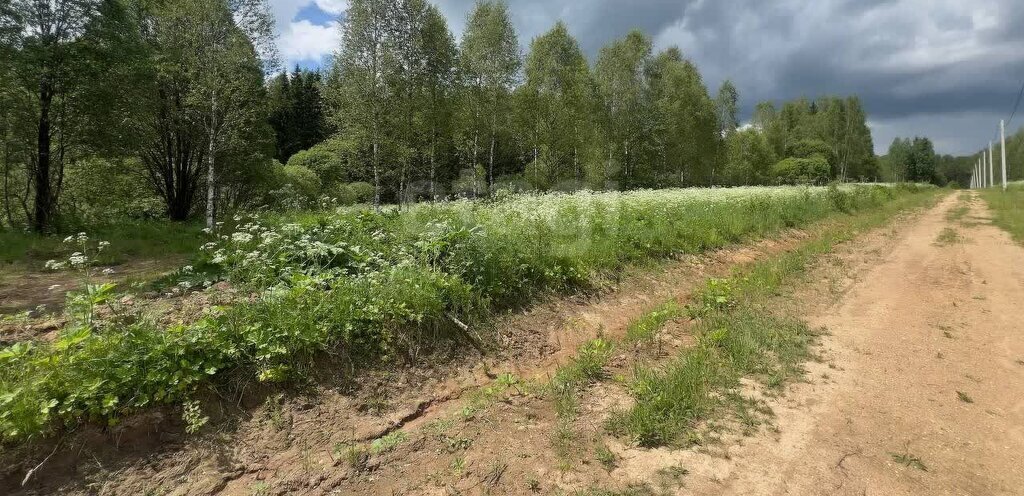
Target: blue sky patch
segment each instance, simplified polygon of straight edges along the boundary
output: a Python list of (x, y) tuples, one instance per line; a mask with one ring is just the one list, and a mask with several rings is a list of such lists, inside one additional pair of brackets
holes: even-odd
[(315, 2), (311, 2), (305, 6), (298, 12), (293, 20), (295, 21), (306, 20), (316, 25), (323, 26), (327, 26), (331, 22), (337, 19), (336, 15), (328, 13), (319, 8)]

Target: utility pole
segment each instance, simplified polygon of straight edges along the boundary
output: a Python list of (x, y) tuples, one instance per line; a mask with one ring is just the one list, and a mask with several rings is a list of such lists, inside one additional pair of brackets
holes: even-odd
[(983, 189), (988, 186), (987, 182), (986, 165), (986, 153), (984, 148), (981, 153), (980, 171), (981, 179), (981, 188)]
[(1006, 160), (1005, 137), (1005, 121), (1001, 119), (1000, 126), (1001, 150), (1001, 161), (1002, 183), (1002, 187), (1005, 192), (1007, 189)]
[(994, 160), (993, 147), (993, 143), (990, 139), (989, 146), (988, 156), (989, 164), (989, 186), (991, 187), (995, 185), (994, 178)]

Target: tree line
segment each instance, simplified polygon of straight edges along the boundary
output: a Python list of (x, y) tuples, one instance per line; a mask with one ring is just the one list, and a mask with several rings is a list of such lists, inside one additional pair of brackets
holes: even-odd
[(592, 64), (562, 21), (530, 42), (524, 54), (506, 3), (478, 1), (458, 42), (438, 8), (425, 0), (352, 0), (341, 22), (341, 42), (330, 65), (321, 71), (278, 72), (271, 17), (265, 0), (12, 0), (0, 7), (0, 158), (3, 169), (3, 224), (47, 231), (80, 222), (126, 215), (188, 219), (203, 214), (211, 224), (219, 212), (241, 209), (307, 207), (323, 196), (345, 202), (400, 203), (458, 196), (486, 196), (501, 190), (625, 189), (688, 186), (801, 183), (877, 179), (880, 174), (861, 102), (855, 97), (759, 103), (749, 126), (739, 126), (737, 88), (728, 80), (712, 96), (696, 66), (676, 46), (655, 52), (651, 37), (636, 30), (602, 48)]
[[(942, 155), (936, 153), (932, 140), (926, 137), (896, 138), (890, 146), (887, 155), (880, 158), (883, 180), (897, 182), (903, 181), (931, 183), (941, 186), (949, 185), (964, 188), (969, 187), (975, 165), (981, 153), (966, 156)], [(1024, 127), (1006, 138), (1007, 181), (1024, 180)], [(995, 142), (992, 150), (995, 155), (995, 181), (1001, 181), (1002, 152), (999, 143)]]

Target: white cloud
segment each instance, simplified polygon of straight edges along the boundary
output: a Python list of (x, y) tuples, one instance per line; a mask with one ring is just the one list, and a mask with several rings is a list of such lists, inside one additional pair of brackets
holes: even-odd
[(318, 25), (306, 20), (295, 20), (298, 13), (307, 6), (314, 4), (321, 10), (329, 14), (338, 15), (348, 8), (348, 0), (270, 0), (270, 6), (276, 22), (279, 49), (286, 67), (290, 67), (299, 62), (310, 61), (318, 62), (335, 50), (340, 42), (338, 23), (333, 21), (326, 25)]
[(337, 21), (332, 22), (325, 26), (316, 25), (307, 20), (301, 20), (289, 23), (279, 39), (279, 46), (282, 56), (290, 66), (300, 61), (319, 61), (334, 51), (340, 43), (340, 31)]
[(330, 14), (340, 14), (348, 8), (348, 0), (315, 0), (316, 5), (323, 11)]

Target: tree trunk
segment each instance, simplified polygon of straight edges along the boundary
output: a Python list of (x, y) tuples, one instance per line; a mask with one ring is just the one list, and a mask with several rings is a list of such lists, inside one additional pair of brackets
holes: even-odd
[(604, 183), (603, 187), (608, 188), (610, 170), (612, 165), (613, 155), (613, 148), (611, 144), (609, 144), (608, 151), (608, 159), (607, 164), (604, 171)]
[(623, 166), (624, 172), (623, 176), (624, 178), (624, 188), (628, 183), (628, 179), (630, 171), (629, 168), (630, 163), (629, 152), (629, 142), (627, 139), (624, 143), (624, 162)]
[(430, 193), (431, 201), (437, 201), (436, 190), (436, 169), (435, 158), (436, 136), (436, 124), (432, 123), (429, 163), (430, 169)]
[(4, 206), (7, 222), (12, 228), (14, 225), (14, 220), (11, 205), (12, 201), (10, 191), (10, 146), (5, 142), (4, 149), (4, 184), (3, 188), (4, 192)]
[(533, 166), (534, 186), (539, 189), (539, 163), (538, 146), (535, 144), (533, 148)]
[(489, 158), (488, 177), (487, 186), (488, 184), (488, 195), (491, 190), (493, 185), (493, 171), (494, 165), (495, 143), (496, 141), (495, 134), (492, 129), (491, 137)]
[(380, 206), (380, 184), (378, 159), (379, 149), (379, 144), (377, 141), (375, 135), (373, 145), (373, 167), (374, 189), (374, 208), (379, 210)]
[(32, 221), (33, 230), (39, 233), (44, 232), (49, 227), (51, 222), (52, 204), (50, 179), (51, 159), (51, 128), (50, 113), (53, 94), (48, 82), (44, 81), (40, 84), (39, 102), (40, 110), (38, 126), (37, 153), (37, 162), (35, 172), (35, 192), (34, 213)]
[(213, 230), (215, 219), (215, 203), (216, 183), (215, 158), (217, 126), (217, 101), (215, 93), (211, 98), (211, 104), (210, 125), (208, 134), (207, 181), (206, 214), (206, 228)]
[(476, 177), (478, 162), (478, 146), (479, 132), (475, 130), (474, 134), (473, 149), (473, 160), (471, 166), (473, 181), (472, 179), (473, 197), (476, 198), (479, 194), (477, 184), (477, 175)]
[(213, 136), (210, 136), (208, 147), (207, 168), (207, 184), (206, 207), (206, 227), (213, 230), (215, 219), (215, 181), (216, 177), (215, 172), (215, 145)]
[(577, 183), (579, 183), (582, 181), (581, 174), (578, 157), (578, 149), (575, 145), (573, 149), (574, 160), (573, 158), (574, 164), (574, 172)]

